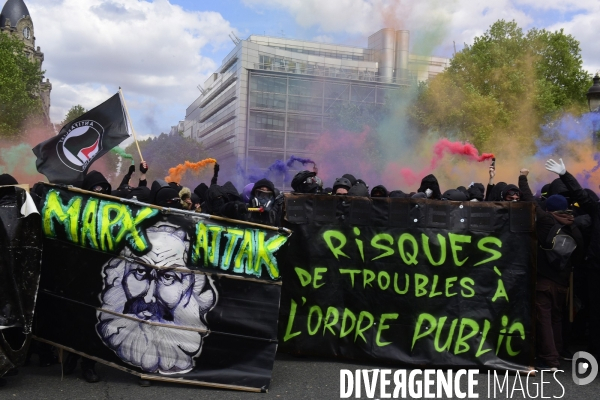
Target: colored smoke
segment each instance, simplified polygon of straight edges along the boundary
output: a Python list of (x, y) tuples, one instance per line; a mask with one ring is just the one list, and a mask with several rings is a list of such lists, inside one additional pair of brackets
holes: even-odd
[(311, 163), (314, 165), (316, 165), (315, 161), (312, 160), (308, 158), (297, 157), (297, 156), (292, 155), (288, 161), (286, 163), (287, 168), (291, 168), (295, 162), (300, 162), (303, 166), (307, 164)]
[(125, 152), (121, 147), (117, 146), (113, 148), (112, 147), (111, 151), (119, 156), (124, 159), (130, 159), (133, 166), (135, 163), (133, 155), (130, 154)]
[(208, 158), (195, 163), (187, 161), (185, 163), (177, 165), (177, 166), (169, 169), (169, 175), (164, 179), (168, 182), (173, 182), (180, 183), (185, 173), (190, 169), (193, 174), (198, 174), (205, 168), (209, 165), (217, 163), (216, 159)]

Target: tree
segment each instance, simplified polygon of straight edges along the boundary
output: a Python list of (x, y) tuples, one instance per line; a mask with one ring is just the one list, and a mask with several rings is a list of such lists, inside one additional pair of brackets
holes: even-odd
[(422, 128), (436, 131), (443, 135), (473, 142), (481, 151), (490, 151), (497, 147), (499, 142), (510, 142), (517, 148), (523, 150), (530, 148), (540, 131), (540, 125), (564, 111), (580, 113), (586, 109), (585, 93), (590, 84), (590, 76), (582, 67), (579, 43), (573, 36), (564, 34), (562, 30), (554, 32), (532, 29), (526, 33), (514, 22), (500, 20), (495, 23), (481, 36), (475, 38), (473, 44), (456, 53), (446, 71), (438, 75), (422, 88), (415, 106), (411, 111), (412, 117), (420, 123)]
[(61, 127), (65, 125), (71, 121), (79, 117), (87, 112), (87, 110), (82, 106), (78, 104), (70, 108), (66, 115), (64, 119), (61, 123)]
[(25, 120), (30, 116), (42, 112), (42, 104), (39, 95), (39, 89), (44, 71), (40, 71), (39, 63), (30, 61), (24, 53), (24, 44), (18, 39), (10, 34), (0, 33), (0, 135), (10, 137), (17, 136)]
[[(149, 163), (149, 170), (147, 176), (149, 185), (156, 179), (164, 179), (168, 174), (169, 169), (187, 161), (196, 162), (208, 157), (201, 143), (179, 134), (170, 134), (161, 133), (159, 136), (139, 141), (139, 146), (145, 161)], [(135, 142), (133, 143), (124, 150), (128, 153), (133, 155), (135, 159), (136, 171), (139, 166), (140, 161)], [(188, 174), (184, 178), (181, 184), (192, 186), (191, 190), (199, 183), (198, 179)], [(212, 177), (212, 169), (208, 173)]]

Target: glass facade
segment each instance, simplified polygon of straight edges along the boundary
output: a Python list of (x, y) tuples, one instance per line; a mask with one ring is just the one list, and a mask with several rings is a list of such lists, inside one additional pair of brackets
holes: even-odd
[[(311, 157), (311, 149), (322, 132), (327, 129), (329, 116), (335, 110), (335, 106), (350, 102), (358, 104), (383, 104), (395, 88), (381, 87), (376, 84), (368, 85), (362, 82), (343, 82), (321, 79), (299, 78), (293, 75), (285, 76), (257, 71), (250, 71), (249, 76), (247, 148), (247, 168), (268, 168), (277, 159), (286, 161), (292, 155)], [(289, 182), (284, 186), (283, 178), (276, 178), (280, 181), (275, 183), (280, 187), (289, 188)], [(288, 181), (298, 171), (292, 169)]]

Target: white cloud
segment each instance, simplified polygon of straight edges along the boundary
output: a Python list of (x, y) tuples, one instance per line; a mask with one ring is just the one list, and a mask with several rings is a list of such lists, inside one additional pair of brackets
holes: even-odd
[(186, 11), (166, 0), (157, 0), (153, 2), (130, 0), (67, 0), (61, 1), (29, 0), (27, 4), (33, 19), (37, 43), (45, 54), (44, 68), (53, 85), (51, 116), (53, 120), (60, 121), (71, 106), (78, 104), (91, 108), (115, 93), (119, 86), (123, 88), (136, 128), (156, 134), (183, 118), (186, 107), (199, 95), (195, 86), (217, 67), (217, 63), (205, 54), (229, 42), (228, 33), (235, 29), (217, 12)]
[[(245, 4), (255, 8), (262, 7), (278, 8), (289, 12), (302, 27), (316, 27), (320, 32), (358, 34), (366, 37), (384, 27), (410, 30), (415, 51), (422, 53), (435, 52), (448, 57), (452, 54), (454, 40), (458, 51), (462, 48), (464, 43), (471, 43), (474, 37), (483, 33), (498, 19), (516, 20), (519, 25), (525, 28), (531, 27), (541, 11), (546, 18), (553, 19), (552, 26), (535, 26), (539, 28), (548, 28), (553, 30), (565, 28), (565, 32), (573, 34), (581, 43), (584, 65), (587, 69), (594, 70), (600, 68), (600, 46), (596, 45), (596, 27), (600, 25), (600, 0), (457, 0), (451, 1), (439, 0), (243, 0)], [(554, 20), (558, 21), (571, 18), (565, 22), (553, 24)]]

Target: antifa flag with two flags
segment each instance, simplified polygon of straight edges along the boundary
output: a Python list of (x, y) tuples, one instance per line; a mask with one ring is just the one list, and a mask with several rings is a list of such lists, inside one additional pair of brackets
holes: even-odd
[(76, 185), (81, 184), (91, 164), (96, 160), (129, 137), (127, 120), (125, 116), (120, 94), (118, 92), (108, 100), (65, 125), (58, 135), (39, 144), (32, 149), (37, 158), (36, 165), (38, 172), (46, 176), (49, 182)]

